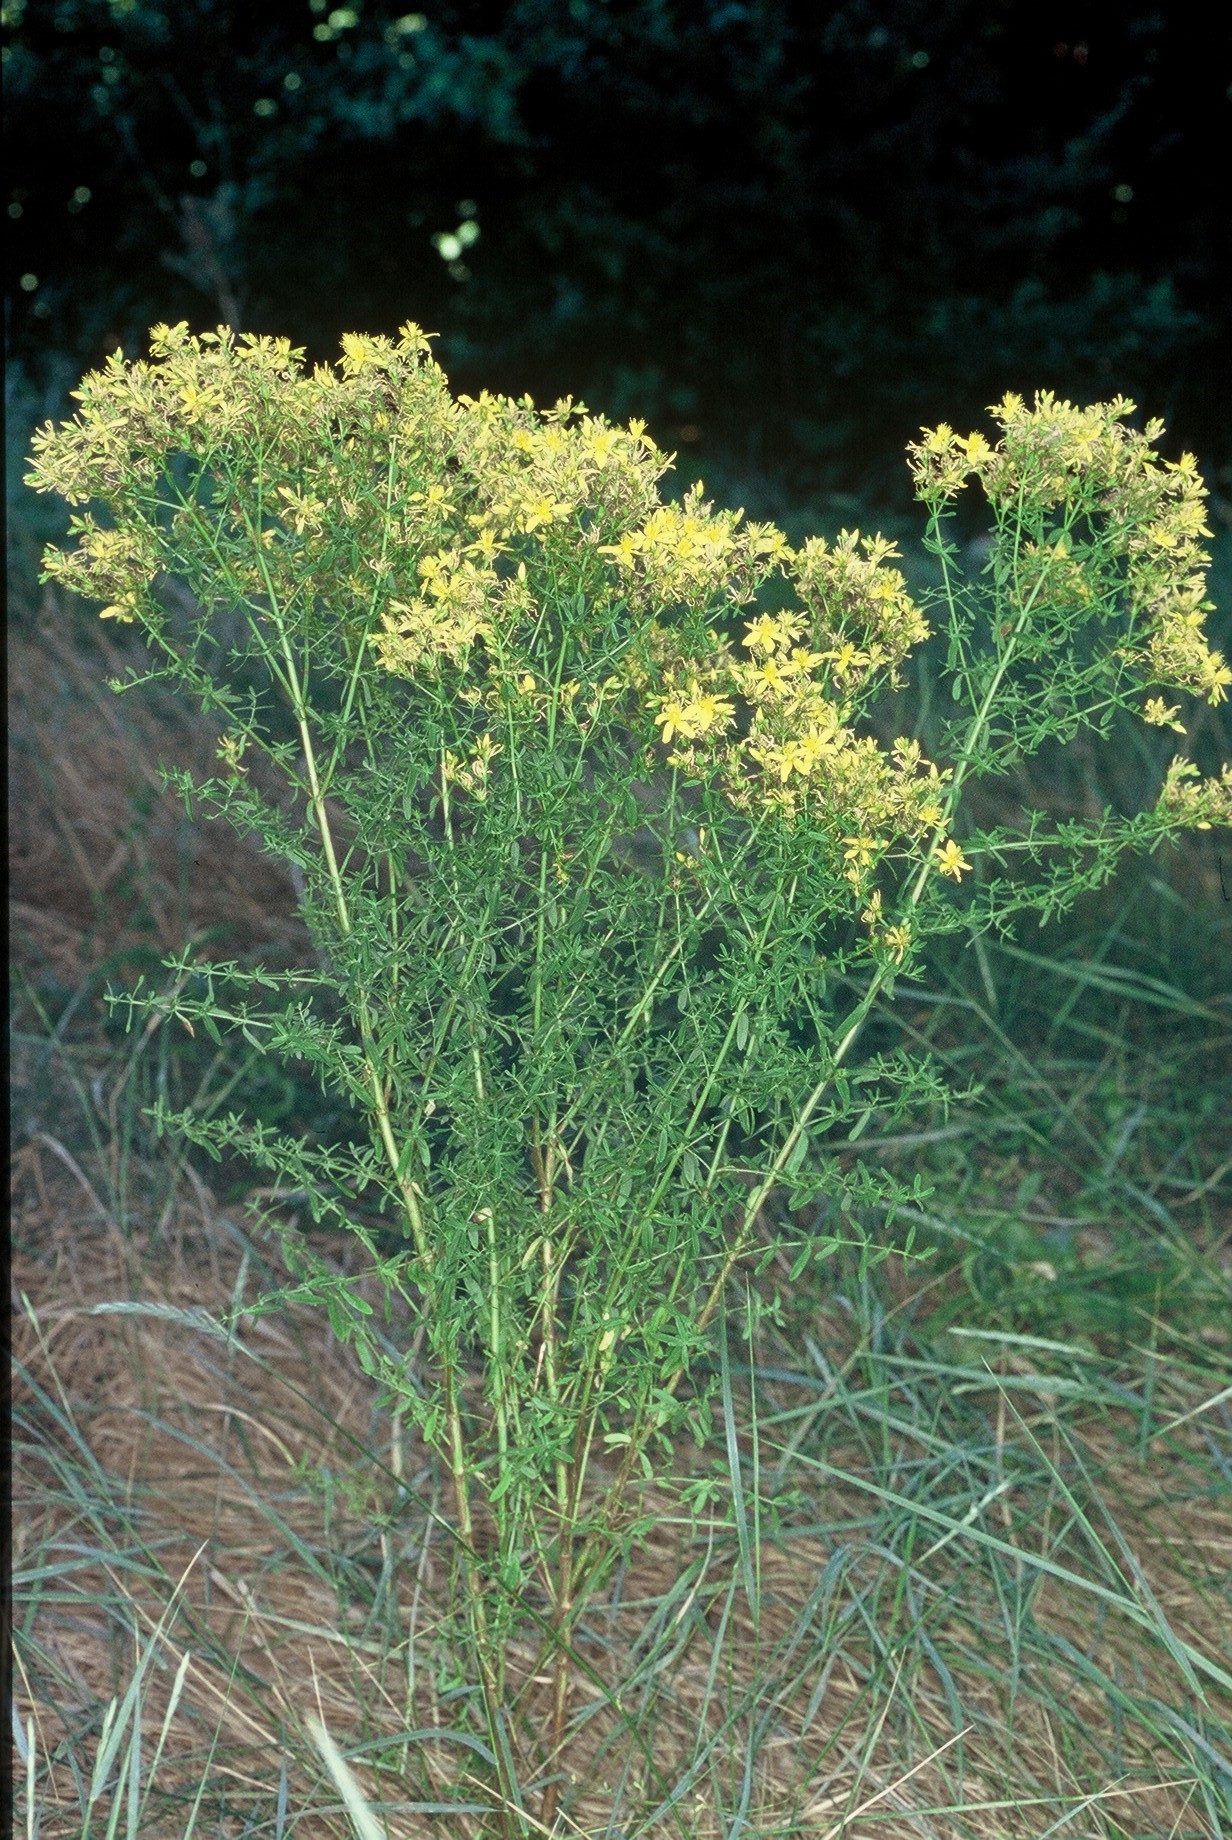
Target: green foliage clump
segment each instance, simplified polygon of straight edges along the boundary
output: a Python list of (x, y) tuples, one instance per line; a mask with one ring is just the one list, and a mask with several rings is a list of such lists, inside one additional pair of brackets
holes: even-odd
[[(690, 494), (680, 506), (660, 501), (664, 460), (639, 423), (617, 428), (578, 404), (453, 395), (416, 326), (391, 339), (347, 335), (340, 367), (308, 371), (288, 341), (155, 327), (149, 363), (114, 360), (82, 382), (78, 416), (37, 436), (31, 483), (77, 505), (70, 552), (48, 551), (46, 573), (144, 628), (156, 677), (180, 687), (220, 719), (219, 773), (191, 794), (295, 865), (317, 966), (202, 977), (144, 1001), (207, 1031), (231, 1030), (274, 1060), (307, 1063), (363, 1124), (354, 1144), (320, 1148), (242, 1118), (163, 1114), (161, 1123), (211, 1150), (237, 1149), (307, 1197), (314, 1220), (358, 1235), (385, 1292), (422, 1321), (424, 1371), (304, 1236), (274, 1219), (304, 1298), (314, 1300), (446, 1466), (498, 1777), (507, 1635), (536, 1624), (556, 1668), (556, 1742), (564, 1731), (575, 1621), (626, 1537), (618, 1504), (687, 1423), (705, 1428), (711, 1329), (738, 1263), (788, 1249), (794, 1277), (844, 1238), (884, 1257), (895, 1210), (921, 1191), (871, 1167), (842, 1175), (837, 1157), (866, 1127), (947, 1098), (937, 1071), (891, 1044), (857, 1053), (873, 1015), (886, 1042), (894, 992), (940, 933), (1003, 926), (1023, 907), (1048, 915), (1109, 875), (1123, 851), (1232, 818), (1232, 769), (1207, 782), (1178, 759), (1151, 810), (1081, 823), (978, 829), (964, 799), (974, 779), (1126, 709), (1183, 729), (1172, 695), (1221, 700), (1232, 674), (1204, 639), (1202, 484), (1191, 461), (1162, 462), (1121, 401), (1080, 410), (1046, 396), (997, 406), (998, 441), (937, 428), (912, 448), (912, 469), (943, 578), (932, 607), (915, 606), (884, 540), (851, 534), (801, 545)], [(866, 719), (936, 612), (945, 620), (951, 714), (931, 762), (909, 735), (882, 747)], [(991, 504), (996, 530), (984, 575), (964, 578), (946, 520), (972, 476)], [(802, 1218), (824, 1196), (833, 1228), (770, 1223), (773, 1203)], [(248, 762), (260, 754), (277, 769), (281, 794), (258, 790)], [(169, 576), (190, 591), (191, 619), (167, 611)], [(597, 1504), (587, 1482), (599, 1465), (609, 1485)]]

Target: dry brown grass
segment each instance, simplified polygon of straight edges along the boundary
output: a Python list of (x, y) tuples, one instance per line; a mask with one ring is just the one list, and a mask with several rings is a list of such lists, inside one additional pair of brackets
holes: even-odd
[[(349, 1831), (305, 1730), (314, 1713), (345, 1748), (384, 1739), (384, 1768), (359, 1760), (357, 1774), (397, 1840), (480, 1831), (472, 1818), (416, 1815), (407, 1802), (466, 1798), (467, 1754), (450, 1742), (401, 1744), (403, 1733), (456, 1726), (441, 1670), (449, 1537), (419, 1505), (396, 1508), (400, 1474), (428, 1504), (441, 1500), (422, 1450), (399, 1435), (322, 1320), (295, 1310), (247, 1324), (232, 1342), (187, 1325), (185, 1312), (215, 1313), (278, 1282), (277, 1266), (232, 1227), (185, 1201), (161, 1239), (102, 1220), (47, 1153), (32, 1147), (19, 1161), (18, 1243), (13, 1269), (17, 1361), (16, 1570), (37, 1569), (20, 1651), (18, 1705), (48, 1762), (42, 1840), (81, 1833), (69, 1758), (88, 1772), (102, 1706), (123, 1687), (139, 1644), (166, 1618), (146, 1703), (147, 1755), (181, 1657), (191, 1657), (146, 1831), (171, 1840), (204, 1776), (208, 1833), (273, 1834), (279, 1771), (286, 1765), (290, 1832), (314, 1839)], [(848, 1436), (828, 1449), (823, 1522), (764, 1542), (760, 1629), (742, 1592), (728, 1515), (690, 1529), (667, 1493), (647, 1499), (658, 1522), (622, 1578), (619, 1606), (596, 1610), (579, 1651), (633, 1714), (644, 1704), (637, 1673), (656, 1606), (663, 1626), (650, 1651), (666, 1674), (649, 1728), (659, 1773), (670, 1784), (715, 1734), (714, 1775), (703, 1769), (676, 1822), (665, 1816), (645, 1831), (711, 1840), (728, 1831), (716, 1805), (736, 1803), (749, 1730), (765, 1718), (748, 1808), (751, 1834), (1027, 1837), (1042, 1832), (1081, 1787), (1067, 1715), (1086, 1722), (1096, 1749), (1108, 1736), (1109, 1704), (1057, 1649), (1046, 1693), (1019, 1693), (1011, 1731), (1006, 1715), (1011, 1652), (976, 1556), (942, 1537), (936, 1559), (916, 1562), (908, 1584), (949, 1598), (924, 1610), (935, 1652), (961, 1672), (964, 1771), (958, 1788), (954, 1707), (902, 1618), (900, 1652), (869, 1511), (870, 1453)], [(1203, 1499), (1200, 1468), (1178, 1463), (1173, 1439), (1167, 1488), (1108, 1417), (1089, 1430), (1071, 1428), (1173, 1629), (1209, 1651), (1208, 1607), (1232, 1551), (1232, 1503)], [(1074, 1832), (1195, 1835), (1203, 1832), (1177, 1760), (1130, 1728), (1122, 1751), (1128, 1780), (1101, 1783), (1106, 1823)], [(1093, 1618), (1092, 1605), (1049, 1578), (1033, 1603), (1033, 1620), (1127, 1684), (1145, 1669), (1164, 1696), (1177, 1693), (1165, 1662), (1125, 1617)], [(562, 1833), (604, 1834), (628, 1750), (609, 1707), (580, 1726), (564, 1764), (579, 1786)], [(1031, 1557), (1033, 1504), (1006, 1493), (985, 1524)], [(847, 1614), (818, 1613), (817, 1589), (827, 1564), (840, 1564), (835, 1596)], [(1011, 1446), (1024, 1435), (1011, 1416), (994, 1395), (989, 1431)], [(175, 1318), (93, 1312), (127, 1299), (174, 1310)], [(1026, 1413), (1031, 1437), (1058, 1436), (1054, 1410)], [(530, 1688), (531, 1724), (547, 1728), (547, 1682)], [(603, 1704), (596, 1684), (582, 1680), (573, 1710)], [(762, 1407), (798, 1404), (800, 1391), (784, 1384)], [(817, 1325), (834, 1351), (839, 1322)]]
[(295, 893), (285, 867), (223, 826), (186, 818), (179, 793), (163, 789), (159, 768), (164, 765), (206, 777), (215, 767), (216, 738), (207, 721), (165, 697), (116, 696), (106, 681), (141, 665), (142, 649), (126, 632), (67, 618), (62, 601), (50, 589), (43, 598), (37, 623), (24, 623), (9, 644), (9, 861), (13, 939), (19, 961), (52, 974), (65, 987), (79, 986), (101, 963), (138, 949), (157, 956), (174, 952), (193, 936), (211, 935), (208, 956), (259, 948), (278, 955), (307, 952), (307, 938), (295, 913)]

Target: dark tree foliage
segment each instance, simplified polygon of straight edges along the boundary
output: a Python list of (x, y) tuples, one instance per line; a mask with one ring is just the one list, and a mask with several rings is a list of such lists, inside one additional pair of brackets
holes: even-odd
[(925, 420), (973, 418), (1007, 388), (1051, 387), (1084, 399), (1127, 391), (1212, 467), (1228, 462), (1229, 221), (1223, 185), (1232, 61), (1226, 8), (1018, 0), (432, 0), (429, 12), (400, 14), (395, 0), (261, 0), (6, 0), (10, 349), (30, 373), (44, 376), (55, 357), (74, 375), (120, 343), (132, 354), (155, 318), (287, 333), (324, 359), (345, 329), (391, 330), (408, 317), (442, 333), (440, 355), (459, 386), (574, 393), (613, 415), (645, 414), (663, 442), (779, 479), (791, 498), (834, 487), (883, 498), (897, 488), (902, 446)]

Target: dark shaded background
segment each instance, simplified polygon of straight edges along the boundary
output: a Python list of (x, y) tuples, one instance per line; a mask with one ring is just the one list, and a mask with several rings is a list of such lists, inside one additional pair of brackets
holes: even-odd
[(1232, 488), (1228, 167), (1232, 33), (1227, 7), (1006, 0), (503, 0), (434, 0), (426, 13), (401, 14), (396, 0), (174, 0), (6, 0), (7, 328), (12, 364), (11, 433), (65, 408), (64, 391), (117, 344), (134, 356), (154, 319), (282, 333), (326, 359), (344, 330), (391, 331), (408, 317), (441, 334), (438, 353), (456, 387), (573, 394), (613, 416), (644, 415), (659, 441), (755, 512), (905, 506), (904, 444), (924, 421), (970, 424), (1006, 389), (1051, 388), (1084, 401), (1122, 391), (1168, 422), (1168, 448), (1193, 447), (1216, 487)]

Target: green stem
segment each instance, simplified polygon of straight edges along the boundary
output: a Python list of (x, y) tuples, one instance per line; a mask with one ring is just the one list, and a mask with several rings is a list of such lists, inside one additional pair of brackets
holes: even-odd
[[(716, 1314), (733, 1269), (749, 1252), (758, 1215), (855, 1043), (886, 984), (894, 977), (896, 967), (887, 963), (878, 966), (866, 992), (847, 1017), (825, 1072), (807, 1097), (791, 1129), (745, 1205), (740, 1225), (698, 1317), (697, 1327), (704, 1333)], [(932, 842), (907, 898), (908, 909), (915, 912), (933, 873), (941, 839), (948, 828), (987, 731), (993, 704), (1014, 656), (1016, 643), (1025, 631), (1042, 579), (1018, 615), (995, 671), (977, 708), (948, 788), (944, 813), (934, 832)], [(632, 1476), (634, 1466), (652, 1427), (647, 1421), (645, 1400), (607, 1499), (613, 1510), (622, 1500)], [(576, 1570), (580, 1576), (593, 1556), (593, 1537), (578, 1556)], [(673, 1395), (686, 1374), (683, 1364), (667, 1379), (666, 1392)]]
[[(558, 1456), (555, 1463), (558, 1527), (552, 1630), (556, 1645), (548, 1767), (551, 1772), (542, 1797), (541, 1822), (547, 1830), (554, 1824), (558, 1798), (558, 1783), (555, 1766), (564, 1744), (570, 1677), (570, 1649), (574, 1610), (573, 1587), (573, 1532), (570, 1509), (569, 1468), (565, 1458)], [(559, 1411), (553, 1330), (545, 1365), (550, 1398)], [(554, 1319), (559, 1273), (551, 1287), (548, 1321)], [(545, 1237), (544, 1244), (545, 1275), (551, 1272), (551, 1247)]]
[[(374, 1026), (367, 992), (362, 990), (357, 995), (358, 1020), (365, 1068), (378, 1136), (398, 1188), (415, 1247), (426, 1268), (430, 1269), (432, 1260), (418, 1193), (405, 1169), (406, 1157), (396, 1141), (385, 1088), (377, 1061)], [(308, 776), (309, 801), (321, 841), (340, 933), (346, 940), (352, 936), (353, 928), (328, 814), (318, 772), (305, 695), (283, 625), (279, 622), (278, 631)]]
[[(855, 1042), (884, 987), (895, 976), (896, 966), (885, 962), (877, 967), (866, 993), (848, 1017), (825, 1072), (807, 1098), (793, 1126), (746, 1205), (741, 1227), (706, 1300), (698, 1325), (704, 1330), (713, 1318), (731, 1271), (748, 1250), (754, 1225), (760, 1211)], [(1044, 580), (1043, 575), (1023, 605), (974, 716), (948, 786), (943, 814), (934, 830), (932, 842), (907, 897), (907, 911), (915, 912), (933, 873), (941, 840), (952, 821), (961, 795), (986, 736), (995, 700), (1014, 657), (1017, 643), (1026, 629)], [(683, 1373), (678, 1371), (669, 1385), (673, 1392)]]

